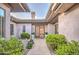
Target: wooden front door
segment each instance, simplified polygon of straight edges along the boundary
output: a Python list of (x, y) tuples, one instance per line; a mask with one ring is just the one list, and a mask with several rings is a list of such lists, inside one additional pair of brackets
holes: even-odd
[(44, 35), (45, 29), (43, 25), (40, 25), (36, 26), (36, 31), (35, 31), (37, 39), (38, 38), (44, 38)]

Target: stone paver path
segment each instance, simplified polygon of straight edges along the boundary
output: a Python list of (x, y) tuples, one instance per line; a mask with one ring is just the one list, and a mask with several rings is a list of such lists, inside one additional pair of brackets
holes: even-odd
[(28, 55), (50, 55), (50, 52), (46, 44), (44, 39), (36, 39), (33, 47), (27, 54)]

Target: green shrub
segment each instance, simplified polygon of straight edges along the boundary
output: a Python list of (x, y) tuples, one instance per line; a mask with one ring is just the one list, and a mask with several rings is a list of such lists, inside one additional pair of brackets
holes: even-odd
[(30, 38), (30, 34), (26, 32), (22, 32), (21, 35), (22, 40), (23, 39), (27, 39), (25, 38), (29, 39)]
[(61, 45), (57, 48), (56, 53), (56, 54), (61, 55), (79, 55), (79, 43), (75, 41), (71, 41), (73, 42), (67, 44)]
[(29, 49), (31, 49), (34, 43), (33, 40), (30, 40), (28, 43), (26, 48)]
[(64, 35), (58, 34), (48, 34), (48, 36), (46, 38), (46, 43), (52, 45), (54, 50), (55, 48), (56, 50), (57, 46), (67, 43), (66, 42), (66, 40)]
[(1, 37), (0, 40), (0, 53), (6, 52), (5, 51), (4, 47), (6, 46), (6, 41), (4, 39), (3, 41)]
[(12, 38), (9, 40), (0, 40), (0, 54), (4, 54), (17, 55), (23, 54), (24, 49), (23, 51), (23, 45), (21, 41), (14, 37), (10, 37)]
[(27, 49), (31, 49), (32, 47), (32, 43), (28, 43), (27, 45)]
[(22, 42), (14, 37), (12, 37), (7, 43), (7, 48), (6, 48), (10, 54), (22, 54), (23, 52), (23, 46)]

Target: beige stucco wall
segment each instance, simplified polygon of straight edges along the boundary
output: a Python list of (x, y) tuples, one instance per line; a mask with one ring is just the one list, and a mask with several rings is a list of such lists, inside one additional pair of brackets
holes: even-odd
[(79, 8), (76, 9), (68, 13), (67, 12), (60, 15), (58, 19), (58, 25), (59, 23), (58, 28), (59, 34), (64, 34), (69, 41), (72, 40), (79, 40)]
[(32, 33), (35, 32), (35, 25), (32, 25)]
[(3, 4), (0, 4), (0, 7), (4, 9), (5, 11), (5, 30), (4, 35), (5, 33), (5, 38), (7, 38), (7, 40), (10, 36), (10, 9)]
[(47, 26), (47, 30), (49, 34), (54, 34), (55, 32), (55, 25), (49, 23)]

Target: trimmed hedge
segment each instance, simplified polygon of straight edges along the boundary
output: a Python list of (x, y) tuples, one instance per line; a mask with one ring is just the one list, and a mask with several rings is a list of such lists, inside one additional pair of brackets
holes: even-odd
[(22, 40), (23, 39), (27, 39), (25, 38), (30, 39), (30, 34), (26, 32), (22, 32), (21, 35)]
[(53, 49), (57, 49), (58, 46), (66, 43), (66, 40), (64, 35), (60, 34), (48, 34), (48, 36), (46, 38), (46, 43), (52, 45), (53, 47)]

